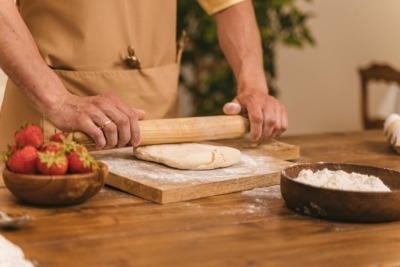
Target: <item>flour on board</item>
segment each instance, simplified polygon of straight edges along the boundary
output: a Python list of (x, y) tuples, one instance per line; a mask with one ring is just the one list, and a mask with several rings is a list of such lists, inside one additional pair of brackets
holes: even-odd
[(311, 170), (302, 170), (299, 174), (294, 180), (307, 184), (319, 187), (325, 188), (345, 190), (352, 191), (360, 191), (383, 192), (387, 192), (391, 191), (377, 176), (366, 175), (354, 172), (350, 173), (341, 170), (333, 171), (326, 169), (314, 172)]
[(193, 171), (191, 170), (180, 170), (168, 167), (161, 164), (154, 163), (135, 159), (132, 153), (132, 148), (113, 149), (111, 153), (106, 151), (97, 155), (97, 159), (108, 165), (107, 166), (111, 174), (141, 182), (154, 182), (160, 185), (183, 184), (198, 184), (206, 182), (213, 182), (231, 180), (236, 180), (244, 177), (257, 176), (261, 176), (272, 173), (278, 173), (283, 169), (291, 164), (285, 161), (266, 156), (260, 156), (250, 155), (245, 152), (241, 153), (240, 162), (230, 167), (212, 170)]
[(274, 161), (269, 162), (267, 157), (256, 156), (250, 157), (243, 152), (239, 163), (231, 167), (212, 170), (203, 170), (200, 175), (199, 171), (183, 170), (179, 170), (157, 164), (144, 161), (132, 160), (133, 154), (126, 157), (122, 155), (111, 157), (103, 157), (100, 160), (108, 165), (109, 171), (115, 174), (123, 177), (132, 178), (142, 177), (145, 180), (151, 180), (160, 182), (175, 183), (196, 182), (219, 181), (234, 179), (242, 176), (261, 175), (265, 173), (265, 169), (276, 169), (277, 172), (284, 167)]

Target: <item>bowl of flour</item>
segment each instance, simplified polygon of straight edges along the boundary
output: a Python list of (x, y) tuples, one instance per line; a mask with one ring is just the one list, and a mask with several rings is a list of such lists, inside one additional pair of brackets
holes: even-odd
[(364, 165), (341, 163), (310, 163), (294, 165), (285, 169), (281, 172), (280, 188), (282, 196), (287, 206), (291, 209), (302, 214), (314, 217), (341, 221), (366, 223), (395, 221), (400, 219), (400, 172), (395, 170)]

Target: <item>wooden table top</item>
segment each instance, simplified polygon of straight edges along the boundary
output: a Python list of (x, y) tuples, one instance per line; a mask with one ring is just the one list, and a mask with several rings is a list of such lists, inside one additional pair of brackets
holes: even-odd
[[(280, 195), (279, 186), (275, 186), (191, 201), (164, 205), (155, 204), (107, 187), (92, 199), (83, 204), (69, 207), (53, 208), (44, 208), (26, 205), (20, 202), (9, 193), (0, 178), (0, 208), (11, 215), (28, 214), (35, 217), (35, 221), (16, 231), (0, 231), (2, 235), (22, 248), (27, 258), (35, 262), (39, 266), (307, 266), (400, 266), (400, 222), (373, 224), (357, 224), (320, 220), (298, 214), (288, 209)], [(356, 163), (392, 168), (400, 170), (400, 157), (388, 145), (381, 131), (369, 131), (367, 132), (294, 136), (282, 137), (281, 141), (300, 146), (302, 156), (297, 162), (318, 161), (330, 161)]]

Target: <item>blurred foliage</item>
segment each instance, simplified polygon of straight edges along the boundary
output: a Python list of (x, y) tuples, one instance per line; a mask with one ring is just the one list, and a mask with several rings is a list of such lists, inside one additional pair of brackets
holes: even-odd
[[(178, 4), (178, 34), (185, 30), (187, 34), (187, 41), (182, 58), (182, 68), (180, 82), (189, 92), (193, 100), (194, 110), (193, 116), (214, 115), (222, 114), (222, 106), (235, 97), (235, 78), (218, 45), (217, 30), (213, 17), (206, 14), (195, 1), (181, 0)], [(278, 89), (275, 84), (276, 70), (275, 54), (277, 45), (281, 44), (292, 47), (301, 48), (307, 44), (314, 45), (314, 40), (306, 23), (311, 15), (300, 10), (295, 4), (296, 0), (253, 0), (254, 6), (262, 40), (264, 67), (267, 76), (269, 89), (271, 95), (277, 96)], [(309, 2), (311, 0), (302, 0)]]

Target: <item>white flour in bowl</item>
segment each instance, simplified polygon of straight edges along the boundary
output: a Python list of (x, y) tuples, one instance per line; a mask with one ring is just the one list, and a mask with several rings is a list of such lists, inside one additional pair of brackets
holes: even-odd
[(325, 188), (345, 190), (354, 191), (363, 191), (384, 192), (388, 192), (392, 191), (376, 176), (366, 175), (354, 172), (350, 173), (341, 170), (333, 171), (329, 170), (325, 168), (325, 169), (318, 171), (314, 172), (311, 170), (302, 170), (294, 180), (307, 184), (319, 187)]

